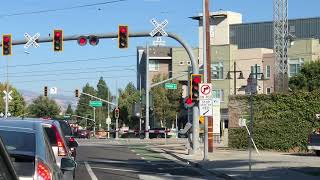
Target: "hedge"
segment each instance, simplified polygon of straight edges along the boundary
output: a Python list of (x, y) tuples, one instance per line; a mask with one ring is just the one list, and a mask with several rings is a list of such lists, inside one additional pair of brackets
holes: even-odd
[[(319, 122), (314, 115), (320, 113), (320, 91), (306, 92), (300, 91), (287, 94), (282, 94), (260, 95), (254, 96), (254, 126), (253, 135), (258, 149), (284, 151), (288, 151), (293, 150), (298, 151), (302, 151), (306, 150), (308, 136), (313, 128), (319, 128)], [(247, 148), (248, 142), (248, 136), (245, 128), (234, 128), (229, 130), (229, 147), (242, 149)], [(237, 96), (229, 98), (235, 98), (240, 101), (247, 101), (249, 106), (249, 96)], [(249, 109), (244, 109), (247, 115), (247, 124), (249, 127)]]

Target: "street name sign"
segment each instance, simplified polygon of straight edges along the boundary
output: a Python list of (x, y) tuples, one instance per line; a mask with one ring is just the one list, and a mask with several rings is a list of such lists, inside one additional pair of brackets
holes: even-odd
[(165, 83), (165, 89), (177, 89), (177, 84), (171, 83)]
[(101, 107), (102, 105), (102, 101), (90, 101), (89, 105), (92, 107)]

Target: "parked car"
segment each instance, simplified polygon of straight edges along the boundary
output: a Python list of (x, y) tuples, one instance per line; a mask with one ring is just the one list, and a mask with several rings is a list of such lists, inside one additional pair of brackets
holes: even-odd
[(14, 168), (6, 149), (0, 137), (0, 179), (13, 180), (17, 180), (19, 179)]
[(88, 130), (79, 130), (78, 133), (79, 138), (85, 138), (90, 139), (90, 131)]
[(76, 149), (78, 145), (78, 144), (75, 139), (73, 134), (72, 129), (67, 121), (63, 120), (59, 120), (58, 122), (59, 122), (61, 129), (68, 147), (69, 147), (73, 157), (76, 158)]
[(315, 152), (317, 156), (320, 156), (320, 129), (317, 130), (311, 134), (309, 135), (308, 144), (307, 148), (310, 150), (316, 151)]
[(4, 120), (0, 120), (0, 135), (9, 153), (11, 160), (16, 171), (20, 179), (30, 180), (39, 179), (46, 179), (57, 180), (66, 179), (63, 172), (71, 172), (75, 170), (76, 164), (73, 159), (67, 158), (62, 158), (60, 161), (60, 167), (58, 166), (55, 158), (54, 153), (50, 144), (45, 128), (51, 128), (51, 125), (37, 119), (25, 119), (23, 120), (19, 119), (12, 118)]
[[(78, 144), (74, 141), (75, 142), (70, 142), (69, 146), (68, 145), (65, 137), (62, 131), (59, 121), (55, 120), (41, 120), (49, 126), (45, 126), (45, 131), (49, 139), (50, 144), (54, 153), (58, 167), (61, 167), (63, 158), (64, 159), (69, 159), (73, 160), (75, 159), (72, 155), (70, 148), (68, 148), (71, 147), (76, 147)], [(64, 175), (68, 180), (70, 179), (74, 179), (75, 177), (75, 169), (74, 167), (73, 171), (63, 171)]]

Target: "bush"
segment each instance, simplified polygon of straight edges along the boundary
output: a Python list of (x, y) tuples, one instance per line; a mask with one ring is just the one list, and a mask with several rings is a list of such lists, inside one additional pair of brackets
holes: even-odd
[[(312, 129), (318, 127), (319, 123), (315, 118), (315, 114), (320, 113), (320, 91), (306, 92), (300, 91), (297, 92), (286, 94), (258, 95), (254, 97), (254, 128), (253, 132), (255, 141), (258, 149), (270, 149), (280, 151), (284, 151), (297, 150), (301, 151), (306, 150), (308, 136)], [(235, 128), (229, 130), (229, 146), (235, 148), (247, 148), (248, 140), (248, 136), (245, 128)], [(249, 98), (247, 96), (235, 97), (241, 101), (245, 101), (249, 102)], [(249, 116), (249, 109), (244, 109)], [(249, 127), (249, 117), (247, 123)]]

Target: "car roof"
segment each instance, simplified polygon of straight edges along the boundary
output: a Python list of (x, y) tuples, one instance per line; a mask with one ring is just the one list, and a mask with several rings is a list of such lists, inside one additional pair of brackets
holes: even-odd
[(5, 119), (0, 119), (0, 126), (6, 126), (11, 127), (17, 129), (26, 129), (35, 130), (37, 129), (37, 125), (42, 124), (43, 121), (40, 121), (40, 119), (33, 119), (27, 118), (29, 119), (13, 118), (9, 118)]

